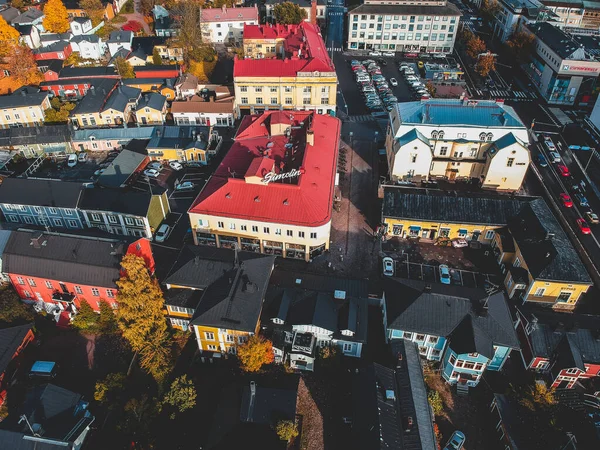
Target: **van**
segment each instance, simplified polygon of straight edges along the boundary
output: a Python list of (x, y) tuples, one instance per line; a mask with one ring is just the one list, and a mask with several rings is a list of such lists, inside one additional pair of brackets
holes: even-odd
[(78, 156), (78, 161), (81, 162), (86, 162), (88, 157), (88, 154), (85, 152), (80, 152)]
[(44, 378), (52, 378), (56, 377), (58, 366), (55, 362), (47, 361), (36, 361), (33, 365), (29, 373), (29, 378), (41, 377)]
[(76, 154), (71, 154), (68, 156), (67, 163), (68, 167), (75, 167), (77, 164), (78, 158)]

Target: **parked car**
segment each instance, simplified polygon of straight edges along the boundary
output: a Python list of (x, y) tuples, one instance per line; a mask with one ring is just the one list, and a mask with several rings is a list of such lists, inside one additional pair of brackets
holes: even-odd
[(460, 239), (454, 239), (452, 242), (452, 246), (456, 248), (459, 248), (468, 247), (468, 242), (464, 239), (458, 238)]
[(77, 164), (78, 158), (76, 154), (70, 154), (68, 157), (67, 162), (67, 166), (73, 168), (71, 167), (75, 167)]
[(383, 261), (383, 274), (386, 276), (393, 276), (394, 274), (394, 262), (392, 258), (388, 257), (384, 257), (382, 261)]
[(174, 170), (178, 171), (182, 169), (183, 169), (183, 165), (180, 163), (176, 161), (171, 161), (170, 163), (169, 161), (169, 166)]
[(162, 165), (160, 162), (156, 161), (152, 162), (151, 162), (147, 165), (147, 169), (153, 169), (158, 170), (162, 169)]
[(562, 177), (569, 177), (570, 175), (569, 169), (563, 164), (557, 164), (557, 169)]
[(383, 52), (382, 55), (388, 57), (394, 57), (395, 55), (395, 53), (393, 52)]
[(95, 171), (93, 175), (94, 177), (98, 177), (104, 173), (105, 169), (103, 168), (101, 169), (99, 169)]
[(396, 78), (390, 78), (390, 80), (389, 80), (391, 85), (394, 86), (398, 86), (398, 80), (397, 82)]
[(570, 208), (574, 205), (573, 204), (571, 197), (567, 194), (565, 193), (561, 193), (559, 196), (562, 202), (564, 207)]
[(383, 59), (379, 59), (377, 62), (382, 66), (386, 66), (387, 65), (387, 61)]
[(184, 164), (188, 167), (199, 168), (204, 167), (204, 166), (201, 162), (197, 161), (189, 161)]
[(57, 374), (58, 369), (58, 365), (54, 362), (50, 361), (36, 361), (33, 365), (29, 373), (29, 378), (37, 378), (35, 377), (44, 378), (55, 378)]
[(447, 443), (443, 450), (461, 450), (463, 447), (466, 439), (464, 433), (461, 433), (463, 432), (456, 430), (452, 435), (450, 439)]
[(87, 161), (88, 158), (88, 154), (85, 152), (80, 152), (78, 156), (78, 160), (79, 162), (83, 162)]
[(549, 152), (550, 159), (553, 163), (557, 163), (561, 162), (561, 159), (560, 154), (554, 151), (550, 151), (552, 152)]
[(367, 54), (370, 56), (382, 56), (382, 53), (379, 51), (371, 51)]
[(538, 162), (541, 167), (547, 167), (548, 165), (547, 161), (544, 155), (540, 153), (538, 156)]
[(440, 282), (443, 284), (451, 284), (451, 278), (449, 268), (447, 265), (443, 264), (439, 266), (440, 278)]
[(589, 226), (586, 221), (582, 218), (578, 218), (577, 221), (576, 220), (579, 229), (582, 234), (591, 234), (591, 230), (589, 227)]
[(600, 220), (598, 216), (592, 211), (586, 211), (585, 216), (586, 216), (588, 221), (592, 224), (596, 224), (600, 223)]
[(547, 140), (545, 136), (545, 138), (544, 142), (549, 151), (556, 151), (556, 147), (552, 141), (553, 140), (548, 139)]
[(158, 170), (154, 169), (147, 169), (143, 172), (145, 176), (153, 178), (157, 178), (160, 174), (160, 173)]
[(171, 230), (170, 226), (166, 224), (162, 224), (159, 228), (155, 235), (155, 242), (164, 242), (167, 238)]
[(579, 194), (575, 194), (575, 198), (576, 198), (580, 206), (585, 207), (589, 207), (589, 203), (586, 197), (582, 194), (578, 193)]
[(176, 191), (181, 191), (192, 190), (195, 188), (195, 184), (192, 182), (187, 181), (177, 185), (175, 188)]

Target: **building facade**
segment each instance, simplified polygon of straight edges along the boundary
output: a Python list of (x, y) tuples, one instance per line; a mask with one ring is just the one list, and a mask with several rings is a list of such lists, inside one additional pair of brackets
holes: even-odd
[(49, 95), (44, 92), (29, 92), (27, 88), (22, 88), (10, 95), (0, 96), (0, 128), (36, 126), (43, 124), (45, 117), (45, 110), (50, 108), (50, 102)]
[(377, 50), (409, 53), (452, 53), (458, 30), (459, 21), (461, 14), (457, 7), (453, 4), (444, 0), (420, 2), (417, 6), (413, 1), (397, 0), (390, 2), (367, 2), (348, 12), (348, 50)]
[[(255, 113), (268, 110), (312, 110), (322, 114), (334, 114), (336, 109), (337, 85), (337, 75), (327, 52), (323, 39), (317, 26), (304, 22), (299, 25), (273, 27), (267, 26), (244, 26), (244, 45), (245, 55), (255, 55), (246, 59), (236, 59), (234, 63), (234, 74), (235, 100), (237, 113)], [(265, 60), (269, 55), (277, 55), (278, 58)]]
[(430, 99), (418, 102), (400, 103), (389, 113), (391, 119), (386, 139), (386, 149), (390, 179), (394, 181), (416, 181), (440, 179), (477, 181), (483, 188), (504, 191), (516, 191), (520, 189), (531, 160), (528, 144), (529, 140), (527, 129), (513, 109), (497, 101), (471, 100), (465, 99), (459, 100)]
[[(192, 97), (191, 101), (176, 101), (171, 104), (171, 111), (174, 120), (177, 125), (202, 125), (218, 127), (229, 127), (233, 126), (235, 119), (234, 113), (235, 107), (233, 98), (215, 101), (204, 101), (196, 97)], [(192, 101), (197, 98), (199, 101)]]
[(244, 250), (309, 260), (329, 248), (332, 208), (335, 184), (340, 127), (340, 121), (333, 117), (302, 111), (292, 113), (275, 111), (256, 116), (248, 116), (242, 121), (233, 146), (194, 202), (188, 213), (196, 244), (233, 248), (237, 246)]
[(201, 28), (203, 40), (205, 42), (216, 44), (224, 44), (241, 43), (245, 25), (259, 25), (259, 13), (256, 5), (250, 7), (228, 8), (224, 6), (221, 8), (208, 8), (202, 9), (201, 16)]

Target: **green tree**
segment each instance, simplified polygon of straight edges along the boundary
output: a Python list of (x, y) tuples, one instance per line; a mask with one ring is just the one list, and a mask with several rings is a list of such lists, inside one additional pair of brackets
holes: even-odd
[(43, 25), (46, 31), (53, 33), (63, 33), (68, 31), (70, 27), (67, 11), (66, 7), (61, 0), (48, 0), (43, 10), (44, 14)]
[(546, 410), (550, 410), (557, 402), (555, 396), (555, 390), (552, 388), (548, 388), (546, 384), (542, 382), (535, 382), (534, 385), (527, 390), (519, 401), (521, 405), (531, 411)]
[(101, 381), (97, 382), (95, 386), (94, 399), (101, 404), (108, 404), (109, 408), (118, 407), (118, 400), (125, 391), (125, 386), (126, 376), (122, 373), (110, 373)]
[(79, 7), (83, 9), (88, 17), (91, 19), (93, 27), (97, 26), (101, 22), (104, 20), (104, 15), (105, 9), (101, 1), (102, 0), (79, 0)]
[(118, 73), (122, 78), (127, 79), (135, 78), (135, 74), (132, 65), (126, 60), (122, 57), (118, 57), (115, 61), (115, 65)]
[(147, 394), (143, 394), (140, 398), (132, 398), (125, 404), (124, 411), (125, 411), (124, 420), (120, 423), (119, 428), (125, 432), (138, 435), (141, 438), (147, 438), (151, 433), (151, 425), (159, 410), (159, 406), (156, 398), (150, 398)]
[(23, 323), (30, 322), (35, 318), (31, 307), (22, 302), (12, 286), (8, 285), (0, 287), (0, 322), (7, 324), (13, 324), (17, 325)]
[(523, 31), (515, 31), (507, 41), (506, 44), (510, 52), (519, 63), (523, 63), (527, 62), (534, 48), (535, 36), (529, 32)]
[(161, 385), (169, 373), (172, 366), (173, 352), (173, 343), (167, 330), (166, 329), (156, 331), (146, 339), (144, 345), (140, 350), (140, 365), (146, 372), (152, 376), (159, 385)]
[(247, 342), (238, 347), (237, 351), (242, 369), (247, 372), (257, 372), (261, 369), (263, 365), (272, 363), (274, 360), (273, 346), (271, 341), (261, 336), (254, 335), (249, 338)]
[(158, 65), (162, 65), (162, 58), (160, 54), (159, 53), (158, 48), (155, 47), (153, 50), (152, 58), (153, 64)]
[(107, 333), (105, 334), (114, 333), (118, 329), (117, 320), (116, 322), (115, 310), (104, 300), (99, 301), (99, 313), (98, 328), (101, 333)]
[(302, 8), (296, 4), (288, 1), (282, 3), (276, 4), (273, 9), (273, 13), (276, 23), (285, 25), (290, 24), (299, 24), (307, 18), (307, 12)]
[(438, 391), (430, 390), (427, 395), (428, 401), (432, 408), (434, 413), (434, 415), (438, 416), (439, 415), (443, 412), (444, 408), (442, 397), (440, 395)]
[(76, 329), (83, 332), (94, 333), (98, 331), (99, 314), (95, 312), (88, 302), (85, 299), (80, 302), (80, 307), (77, 314), (73, 319), (71, 325)]
[(298, 431), (297, 426), (293, 421), (289, 420), (282, 420), (277, 423), (276, 427), (276, 431), (279, 438), (284, 441), (288, 442), (298, 436), (299, 432)]
[(74, 109), (76, 103), (68, 102), (62, 103), (59, 98), (55, 97), (51, 100), (51, 107), (45, 111), (45, 123), (55, 123), (53, 124), (62, 123), (67, 123), (70, 112)]
[[(196, 405), (197, 392), (193, 382), (187, 378), (186, 374), (175, 379), (171, 385), (169, 390), (165, 395), (163, 401), (163, 405), (168, 405), (175, 409), (179, 412), (182, 413), (192, 408)], [(174, 411), (170, 416), (171, 419), (175, 419), (176, 415)]]

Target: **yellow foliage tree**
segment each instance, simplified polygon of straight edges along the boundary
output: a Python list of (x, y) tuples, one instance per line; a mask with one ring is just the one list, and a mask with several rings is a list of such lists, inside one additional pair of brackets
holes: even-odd
[(49, 0), (43, 10), (45, 16), (42, 23), (46, 30), (53, 33), (63, 33), (69, 30), (70, 28), (67, 11), (66, 7), (61, 0)]
[(6, 54), (9, 47), (18, 43), (19, 37), (20, 35), (18, 31), (7, 23), (5, 19), (0, 15), (0, 56), (4, 56)]
[(272, 363), (274, 360), (273, 346), (271, 341), (261, 336), (251, 336), (246, 343), (238, 347), (237, 352), (243, 370), (247, 372), (257, 372), (261, 369), (263, 365)]

